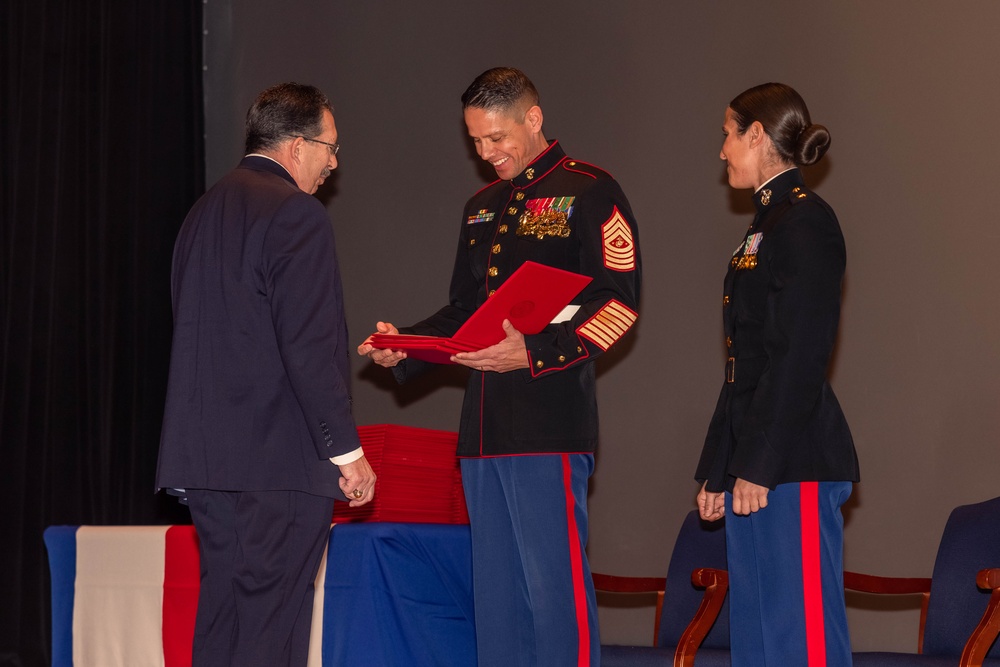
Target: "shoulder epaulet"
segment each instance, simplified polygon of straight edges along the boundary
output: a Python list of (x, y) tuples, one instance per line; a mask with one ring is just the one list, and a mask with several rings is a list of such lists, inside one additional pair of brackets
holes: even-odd
[(562, 168), (567, 171), (575, 172), (587, 175), (593, 178), (611, 178), (610, 174), (599, 167), (588, 163), (573, 159), (565, 159), (562, 163)]
[(797, 186), (792, 189), (789, 194), (789, 199), (792, 204), (796, 204), (808, 200), (813, 197), (813, 193), (804, 186)]

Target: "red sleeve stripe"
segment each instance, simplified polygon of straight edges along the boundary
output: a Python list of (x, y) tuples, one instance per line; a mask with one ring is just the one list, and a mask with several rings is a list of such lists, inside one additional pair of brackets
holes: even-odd
[(638, 314), (616, 300), (612, 299), (590, 319), (577, 329), (577, 333), (590, 341), (605, 351), (627, 332), (637, 319)]

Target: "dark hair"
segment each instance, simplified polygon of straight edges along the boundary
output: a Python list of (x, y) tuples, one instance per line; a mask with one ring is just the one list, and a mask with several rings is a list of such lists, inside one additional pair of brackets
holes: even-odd
[(799, 165), (810, 165), (819, 161), (829, 148), (831, 139), (829, 131), (823, 126), (812, 123), (805, 103), (801, 96), (791, 87), (781, 83), (766, 83), (746, 90), (731, 101), (730, 105), (739, 133), (743, 134), (754, 121), (759, 121), (770, 138), (778, 154), (784, 161)]
[(329, 110), (332, 114), (333, 109), (328, 99), (320, 90), (313, 86), (289, 82), (276, 85), (261, 92), (247, 112), (245, 150), (249, 153), (270, 149), (287, 138), (301, 136), (312, 138), (322, 133), (323, 110)]
[(517, 68), (499, 67), (485, 71), (476, 78), (463, 94), (461, 98), (463, 110), (471, 107), (494, 111), (508, 112), (514, 109), (524, 100), (529, 102), (528, 107), (538, 104), (539, 97), (536, 88), (527, 76)]

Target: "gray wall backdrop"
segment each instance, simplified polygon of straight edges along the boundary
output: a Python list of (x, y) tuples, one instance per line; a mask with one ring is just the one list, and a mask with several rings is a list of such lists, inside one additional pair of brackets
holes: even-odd
[[(997, 496), (996, 430), (1000, 393), (996, 273), (1000, 228), (995, 204), (1000, 100), (998, 81), (1000, 4), (990, 0), (951, 3), (888, 1), (876, 3), (577, 1), (479, 3), (466, 0), (340, 2), (316, 0), (206, 0), (206, 97), (209, 182), (240, 160), (244, 111), (260, 89), (284, 80), (314, 83), (333, 98), (342, 146), (340, 168), (320, 193), (335, 224), (352, 335), (359, 343), (381, 318), (405, 325), (444, 305), (463, 201), (489, 179), (465, 135), (458, 97), (475, 75), (500, 63), (524, 68), (541, 91), (547, 137), (560, 139), (570, 155), (601, 165), (620, 180), (638, 217), (645, 272), (641, 316), (635, 334), (600, 364), (601, 445), (592, 485), (589, 557), (595, 570), (638, 575), (662, 575), (681, 518), (694, 506), (693, 470), (722, 378), (721, 289), (726, 262), (749, 222), (749, 192), (729, 192), (719, 154), (724, 108), (735, 93), (769, 79), (790, 83), (805, 96), (815, 121), (829, 126), (834, 140), (828, 158), (805, 176), (838, 212), (849, 249), (840, 342), (830, 374), (855, 435), (864, 477), (846, 511), (846, 565), (850, 570), (929, 577), (941, 531), (951, 507)], [(356, 359), (353, 383), (357, 421), (456, 429), (464, 377), (451, 370), (400, 391), (384, 373)], [(856, 648), (915, 650), (917, 604), (901, 603), (886, 612), (864, 598), (851, 598), (850, 623)], [(602, 641), (649, 643), (652, 613), (648, 600), (636, 605), (602, 599)]]

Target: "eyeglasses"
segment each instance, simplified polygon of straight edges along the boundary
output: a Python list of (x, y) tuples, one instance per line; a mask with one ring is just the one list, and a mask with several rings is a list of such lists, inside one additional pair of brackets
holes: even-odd
[(331, 155), (334, 156), (338, 153), (340, 146), (338, 143), (331, 143), (323, 141), (317, 139), (309, 138), (302, 136), (300, 138), (304, 139), (305, 141), (322, 144), (327, 146), (329, 150)]

